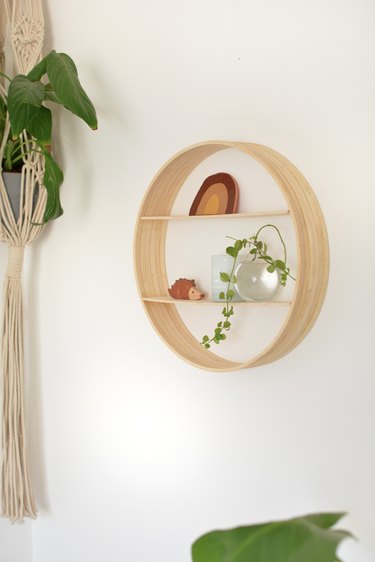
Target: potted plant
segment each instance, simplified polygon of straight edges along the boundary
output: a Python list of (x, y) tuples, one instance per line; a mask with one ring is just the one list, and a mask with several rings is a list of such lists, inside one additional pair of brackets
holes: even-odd
[(64, 174), (51, 153), (52, 113), (48, 105), (56, 104), (64, 107), (87, 123), (93, 129), (97, 129), (97, 119), (94, 107), (80, 83), (76, 66), (72, 59), (66, 54), (52, 50), (27, 75), (19, 74), (11, 78), (1, 73), (6, 83), (6, 87), (0, 86), (0, 156), (2, 172), (20, 171), (27, 154), (39, 152), (44, 156), (44, 174), (42, 183), (47, 191), (47, 201), (42, 223), (58, 218), (63, 212), (60, 201), (59, 190)]
[(291, 519), (247, 526), (226, 530), (219, 530), (210, 532), (197, 539), (192, 546), (192, 556), (193, 562), (341, 562), (336, 553), (338, 545), (344, 538), (353, 536), (349, 532), (332, 528), (345, 514), (341, 513), (319, 513)]
[[(232, 301), (235, 294), (233, 288), (234, 284), (238, 290), (239, 276), (247, 266), (249, 262), (242, 263), (237, 266), (238, 258), (241, 250), (247, 250), (252, 263), (256, 265), (259, 264), (265, 269), (271, 280), (271, 287), (274, 294), (279, 285), (285, 286), (288, 279), (296, 280), (291, 273), (287, 261), (287, 252), (286, 245), (279, 229), (274, 224), (265, 224), (258, 229), (258, 231), (247, 239), (237, 239), (227, 236), (234, 241), (233, 245), (226, 248), (226, 253), (233, 258), (232, 268), (230, 272), (220, 272), (220, 278), (222, 282), (226, 283), (226, 291), (219, 293), (219, 298), (226, 302), (222, 312), (223, 320), (217, 323), (213, 336), (204, 335), (200, 343), (204, 348), (209, 349), (212, 343), (218, 344), (222, 341), (226, 339), (226, 334), (230, 329), (232, 324), (230, 319), (234, 312)], [(283, 251), (283, 257), (275, 259), (270, 255), (267, 243), (259, 238), (260, 233), (267, 228), (271, 228), (276, 232), (282, 245)], [(268, 293), (268, 289), (266, 286), (266, 292), (261, 292), (259, 300), (265, 300)], [(247, 300), (258, 300), (256, 294), (253, 298), (244, 298)], [(259, 274), (254, 272), (251, 274), (256, 276)], [(260, 276), (264, 275), (261, 269)]]
[(60, 202), (59, 189), (63, 179), (63, 173), (51, 152), (52, 114), (50, 107), (60, 105), (83, 120), (93, 129), (97, 129), (97, 119), (94, 107), (80, 83), (75, 63), (67, 54), (50, 51), (27, 75), (18, 74), (12, 78), (2, 75), (0, 87), (0, 156), (1, 170), (12, 172), (22, 170), (13, 202), (3, 174), (0, 178), (0, 210), (2, 236), (9, 246), (8, 263), (4, 286), (2, 357), (2, 375), (3, 403), (7, 405), (3, 410), (3, 422), (2, 458), (7, 460), (1, 463), (1, 513), (12, 521), (22, 520), (25, 516), (36, 517), (37, 511), (34, 501), (28, 467), (25, 439), (23, 405), (23, 376), (24, 372), (21, 274), (25, 246), (34, 240), (41, 232), (41, 226), (61, 215), (63, 211)]

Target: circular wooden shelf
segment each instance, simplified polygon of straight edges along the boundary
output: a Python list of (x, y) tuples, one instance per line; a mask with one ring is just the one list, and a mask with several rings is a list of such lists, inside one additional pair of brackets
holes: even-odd
[[(292, 163), (280, 154), (268, 147), (251, 143), (220, 141), (210, 141), (191, 146), (177, 154), (164, 165), (152, 181), (142, 203), (136, 225), (134, 249), (135, 272), (140, 295), (147, 314), (157, 333), (172, 350), (187, 362), (197, 367), (213, 371), (230, 371), (257, 366), (277, 360), (287, 354), (299, 344), (311, 329), (319, 314), (326, 292), (329, 270), (329, 251), (326, 227), (319, 204), (308, 182)], [(204, 160), (215, 153), (227, 149), (237, 149), (260, 163), (274, 179), (282, 192), (289, 208), (275, 214), (289, 213), (293, 222), (297, 241), (297, 280), (293, 296), (286, 319), (273, 341), (259, 354), (245, 362), (231, 361), (218, 356), (202, 347), (185, 325), (175, 305), (165, 301), (164, 296), (168, 295), (168, 283), (165, 261), (165, 248), (168, 220), (177, 194), (192, 171)]]

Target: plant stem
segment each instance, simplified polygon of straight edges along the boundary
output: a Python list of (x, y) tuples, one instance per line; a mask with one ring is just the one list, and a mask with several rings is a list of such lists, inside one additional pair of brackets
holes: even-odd
[(10, 129), (10, 123), (8, 114), (7, 113), (4, 129), (3, 136), (0, 147), (0, 168), (2, 169), (2, 163), (4, 152), (5, 146), (9, 135)]
[[(258, 258), (269, 264), (267, 270), (271, 273), (276, 270), (279, 272), (281, 285), (285, 286), (288, 276), (295, 281), (297, 280), (290, 273), (290, 269), (287, 265), (287, 253), (286, 246), (279, 229), (274, 224), (266, 224), (259, 228), (255, 235), (245, 239), (237, 239), (230, 236), (225, 236), (229, 239), (234, 240), (234, 244), (226, 249), (226, 253), (233, 258), (233, 264), (230, 273), (220, 272), (221, 281), (227, 281), (227, 289), (224, 296), (224, 292), (220, 293), (225, 299), (225, 305), (222, 314), (225, 320), (218, 323), (213, 337), (209, 338), (206, 334), (201, 340), (200, 344), (209, 350), (211, 342), (219, 343), (227, 337), (222, 333), (224, 330), (228, 331), (232, 325), (229, 319), (233, 314), (233, 306), (229, 307), (235, 292), (231, 288), (232, 283), (236, 281), (234, 273), (237, 262), (239, 252), (248, 246), (250, 248), (249, 255), (253, 255), (253, 260)], [(274, 259), (267, 253), (267, 245), (263, 242), (258, 240), (259, 233), (268, 226), (276, 230), (283, 247), (283, 256), (284, 260)]]
[[(254, 236), (255, 242), (256, 244), (258, 237), (259, 234), (264, 228), (269, 227), (273, 228), (277, 233), (283, 247), (284, 261), (283, 259), (285, 266), (287, 263), (287, 252), (286, 245), (280, 232), (280, 231), (275, 225), (271, 224), (266, 224), (261, 227)], [(258, 249), (260, 256), (258, 256), (268, 262), (270, 261), (264, 258), (265, 254), (261, 249), (259, 251)], [(286, 275), (288, 276), (295, 281), (296, 281), (295, 277), (294, 277), (289, 273), (291, 272), (286, 271)]]
[(267, 227), (271, 227), (275, 229), (277, 232), (283, 247), (284, 259), (284, 263), (288, 262), (287, 261), (287, 252), (285, 243), (278, 228), (275, 225), (271, 224), (268, 224), (264, 225), (259, 229), (255, 235), (255, 238), (257, 241), (259, 233), (265, 228)]
[(218, 323), (215, 330), (215, 334), (212, 338), (208, 338), (208, 336), (204, 336), (200, 343), (207, 348), (209, 348), (212, 342), (218, 343), (226, 337), (222, 332), (224, 330), (229, 331), (231, 324), (229, 320), (230, 316), (233, 315), (233, 307), (230, 307), (230, 304), (234, 295), (231, 286), (233, 282), (234, 272), (236, 266), (238, 254), (233, 257), (233, 263), (227, 284), (227, 289), (225, 295), (225, 304), (222, 313), (223, 317), (224, 315), (225, 320)]

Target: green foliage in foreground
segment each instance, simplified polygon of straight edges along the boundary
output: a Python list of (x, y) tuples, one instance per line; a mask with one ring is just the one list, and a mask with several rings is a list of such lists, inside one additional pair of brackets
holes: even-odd
[(193, 562), (341, 562), (337, 556), (336, 551), (339, 544), (344, 538), (353, 536), (347, 531), (334, 529), (331, 528), (346, 514), (342, 513), (320, 513), (283, 521), (240, 527), (234, 529), (213, 531), (200, 537), (192, 546), (192, 556)]

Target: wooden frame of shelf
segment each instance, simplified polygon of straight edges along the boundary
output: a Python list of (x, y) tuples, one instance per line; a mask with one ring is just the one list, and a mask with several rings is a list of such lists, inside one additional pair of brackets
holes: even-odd
[[(293, 164), (280, 154), (268, 147), (251, 143), (220, 141), (210, 141), (191, 146), (177, 154), (163, 166), (152, 181), (142, 203), (136, 225), (134, 248), (135, 271), (139, 293), (148, 317), (158, 334), (168, 346), (184, 360), (197, 367), (213, 371), (230, 371), (257, 366), (277, 360), (287, 354), (301, 342), (310, 330), (317, 318), (324, 300), (329, 276), (329, 248), (325, 222), (318, 202), (309, 184)], [(254, 304), (266, 306), (289, 306), (288, 314), (276, 337), (262, 352), (245, 362), (238, 362), (227, 360), (202, 347), (185, 325), (175, 305), (182, 303), (159, 295), (167, 295), (169, 286), (165, 262), (165, 248), (168, 220), (189, 220), (273, 216), (290, 214), (294, 226), (297, 242), (297, 280), (291, 304), (274, 301)], [(215, 153), (229, 148), (238, 150), (257, 160), (272, 176), (282, 192), (287, 203), (287, 210), (263, 211), (230, 215), (210, 215), (198, 216), (170, 215), (177, 194), (191, 172), (204, 160)], [(235, 306), (252, 304), (236, 302)], [(221, 305), (205, 301), (209, 304)]]

